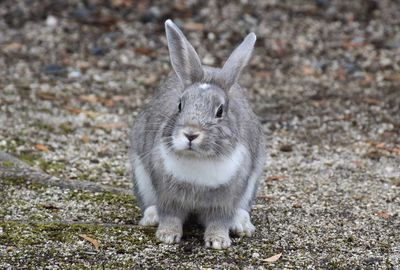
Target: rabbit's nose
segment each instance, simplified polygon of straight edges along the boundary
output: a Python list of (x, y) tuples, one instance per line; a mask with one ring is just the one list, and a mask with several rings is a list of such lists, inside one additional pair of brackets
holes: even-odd
[(184, 133), (184, 134), (190, 142), (196, 139), (199, 135), (200, 134), (192, 134), (194, 133), (190, 134)]

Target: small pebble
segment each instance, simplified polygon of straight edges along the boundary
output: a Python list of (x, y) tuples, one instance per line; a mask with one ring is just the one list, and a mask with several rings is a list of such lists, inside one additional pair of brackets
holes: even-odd
[(214, 65), (215, 63), (215, 58), (209, 54), (207, 54), (203, 59), (203, 63), (206, 65)]
[(49, 15), (46, 20), (46, 25), (50, 27), (54, 27), (57, 26), (58, 22), (58, 20), (55, 16)]
[(43, 72), (44, 73), (48, 75), (61, 75), (65, 73), (67, 69), (59, 65), (53, 64), (49, 64), (51, 65), (44, 66), (42, 70)]
[(155, 22), (161, 16), (161, 12), (159, 8), (155, 6), (153, 6), (148, 9), (142, 17), (141, 20), (141, 22), (146, 23)]
[(93, 55), (98, 56), (102, 56), (106, 54), (108, 50), (107, 48), (103, 47), (94, 47), (90, 49), (90, 53)]
[(73, 79), (80, 78), (82, 74), (81, 73), (80, 71), (71, 71), (68, 75), (68, 77)]
[(293, 146), (289, 144), (283, 144), (285, 145), (281, 145), (279, 149), (281, 150), (279, 151), (286, 152), (292, 152), (293, 150)]

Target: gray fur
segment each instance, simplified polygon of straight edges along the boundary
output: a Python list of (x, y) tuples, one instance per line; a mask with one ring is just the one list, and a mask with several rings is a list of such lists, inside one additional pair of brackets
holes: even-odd
[[(254, 227), (249, 220), (246, 224), (233, 224), (241, 208), (249, 214), (265, 161), (265, 147), (262, 130), (257, 117), (253, 112), (242, 88), (236, 83), (240, 74), (250, 57), (255, 41), (255, 34), (248, 35), (243, 42), (232, 54), (222, 69), (200, 66), (197, 54), (178, 28), (169, 19), (166, 23), (167, 38), (171, 56), (171, 62), (175, 72), (160, 86), (156, 95), (137, 117), (132, 129), (130, 158), (134, 173), (135, 193), (143, 213), (149, 206), (156, 205), (159, 217), (159, 227), (156, 235), (162, 241), (168, 243), (179, 242), (182, 232), (182, 224), (189, 214), (196, 214), (206, 227), (205, 238), (206, 246), (217, 248), (225, 248), (230, 245), (229, 228), (237, 233), (251, 234)], [(162, 154), (161, 145), (166, 149), (168, 159), (173, 156), (194, 163), (206, 160), (214, 162), (231, 155), (241, 144), (245, 150), (245, 154), (235, 174), (225, 183), (211, 187), (213, 179), (205, 179), (208, 185), (179, 181), (168, 171)], [(199, 139), (194, 140), (190, 150), (186, 148), (189, 143), (182, 139), (182, 133), (200, 134)], [(148, 177), (143, 177), (142, 171), (136, 168), (138, 159)], [(223, 104), (222, 118), (216, 118), (217, 109)], [(181, 101), (180, 113), (177, 106)], [(181, 149), (178, 143), (184, 143)], [(141, 224), (147, 224), (143, 219)]]
[(187, 40), (183, 33), (180, 30), (171, 20), (167, 20), (165, 24), (168, 45), (172, 67), (184, 86), (188, 86), (194, 82), (202, 79), (203, 75), (203, 71), (201, 62), (196, 52), (191, 44)]
[(252, 51), (256, 41), (256, 35), (253, 33), (249, 33), (246, 37), (242, 43), (236, 48), (228, 59), (225, 63), (222, 68), (221, 75), (221, 79), (222, 81), (228, 89), (235, 83), (236, 83), (242, 71), (247, 64), (251, 56)]

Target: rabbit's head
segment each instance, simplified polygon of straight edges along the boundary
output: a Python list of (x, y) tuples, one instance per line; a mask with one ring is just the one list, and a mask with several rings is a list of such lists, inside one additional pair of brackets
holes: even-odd
[(250, 33), (234, 51), (221, 69), (213, 69), (202, 66), (199, 56), (180, 30), (171, 20), (167, 20), (165, 24), (171, 63), (174, 71), (178, 78), (181, 85), (177, 86), (181, 90), (179, 100), (176, 105), (176, 114), (171, 118), (164, 131), (163, 136), (170, 150), (186, 156), (205, 157), (225, 156), (234, 149), (239, 139), (238, 124), (241, 120), (240, 109), (233, 106), (241, 106), (241, 102), (233, 102), (230, 97), (231, 89), (235, 85), (240, 74), (250, 58), (256, 39), (255, 33)]

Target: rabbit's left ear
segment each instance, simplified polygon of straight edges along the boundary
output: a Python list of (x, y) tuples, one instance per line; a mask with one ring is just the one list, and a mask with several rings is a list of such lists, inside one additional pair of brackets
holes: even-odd
[(256, 40), (256, 35), (253, 33), (249, 33), (245, 38), (241, 44), (234, 50), (222, 68), (221, 72), (220, 77), (221, 82), (228, 91), (232, 85), (236, 83), (243, 69), (247, 64), (251, 56)]
[(166, 34), (167, 38), (171, 64), (176, 74), (181, 81), (184, 87), (186, 87), (194, 83), (203, 79), (204, 73), (200, 59), (198, 55), (193, 47), (188, 41), (184, 35), (181, 31), (171, 20), (167, 20), (165, 23)]

